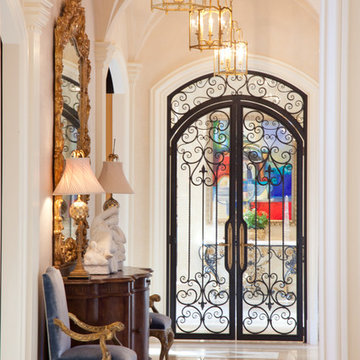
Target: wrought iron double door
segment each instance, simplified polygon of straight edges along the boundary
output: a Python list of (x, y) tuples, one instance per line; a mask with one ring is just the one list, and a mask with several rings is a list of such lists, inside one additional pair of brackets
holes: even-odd
[(247, 339), (262, 340), (303, 340), (304, 334), (304, 205), (304, 140), (285, 113), (249, 98), (230, 96), (213, 99), (190, 113), (169, 136), (169, 250), (168, 255), (170, 312), (177, 338)]

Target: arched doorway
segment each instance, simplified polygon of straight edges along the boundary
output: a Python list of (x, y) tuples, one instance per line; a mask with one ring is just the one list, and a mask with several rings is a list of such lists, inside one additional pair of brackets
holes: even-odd
[(169, 300), (171, 316), (175, 324), (175, 333), (178, 338), (251, 339), (262, 340), (303, 340), (305, 319), (305, 233), (305, 170), (307, 110), (307, 97), (303, 92), (285, 81), (263, 73), (251, 72), (244, 78), (233, 77), (225, 78), (208, 75), (191, 81), (173, 92), (168, 98), (168, 240)]

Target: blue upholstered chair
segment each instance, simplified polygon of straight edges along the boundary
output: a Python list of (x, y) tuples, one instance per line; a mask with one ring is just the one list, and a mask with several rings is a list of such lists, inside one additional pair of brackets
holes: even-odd
[[(76, 318), (76, 316), (68, 312), (65, 290), (63, 280), (59, 270), (53, 267), (49, 267), (43, 277), (43, 282), (48, 336), (50, 359), (53, 360), (111, 360), (137, 360), (136, 353), (130, 349), (119, 345), (106, 345), (105, 340), (116, 339), (116, 332), (124, 329), (124, 325), (120, 322), (115, 322), (109, 325), (103, 326), (93, 326), (85, 324)], [(69, 327), (69, 318), (74, 321), (77, 325), (91, 333), (87, 334), (81, 334), (71, 331)], [(83, 342), (99, 340), (99, 345), (83, 345), (71, 347), (71, 338)]]
[(150, 296), (150, 302), (149, 300), (150, 307), (153, 312), (150, 312), (149, 317), (150, 315), (150, 336), (158, 338), (161, 344), (161, 351), (159, 360), (163, 360), (164, 358), (168, 360), (168, 354), (171, 347), (174, 341), (174, 334), (171, 325), (171, 318), (165, 315), (159, 313), (154, 304), (155, 302), (159, 302), (161, 299), (159, 295), (155, 294)]

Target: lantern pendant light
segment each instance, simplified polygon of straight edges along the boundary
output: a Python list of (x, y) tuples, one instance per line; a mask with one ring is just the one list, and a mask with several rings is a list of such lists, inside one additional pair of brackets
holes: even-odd
[(209, 50), (219, 49), (228, 46), (232, 41), (232, 0), (203, 0), (204, 8), (194, 8), (189, 14), (190, 21), (189, 24), (189, 45), (190, 49)]
[(166, 13), (169, 11), (192, 11), (193, 9), (204, 8), (204, 0), (151, 0), (151, 10), (156, 9), (165, 11)]
[(232, 22), (232, 43), (228, 46), (224, 48), (215, 50), (214, 55), (214, 75), (220, 75), (224, 76), (235, 75), (246, 75), (248, 71), (248, 44), (243, 38), (243, 32), (238, 26), (236, 22)]

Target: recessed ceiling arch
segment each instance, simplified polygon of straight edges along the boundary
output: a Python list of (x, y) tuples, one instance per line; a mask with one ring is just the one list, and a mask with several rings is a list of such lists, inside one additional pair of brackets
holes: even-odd
[[(107, 0), (107, 7), (101, 7), (102, 1), (96, 1), (94, 12), (97, 14), (104, 14), (104, 16), (96, 16), (95, 20), (96, 24), (96, 38), (101, 41), (107, 41), (114, 42), (126, 51), (124, 54), (128, 61), (136, 62), (139, 61), (143, 49), (147, 42), (151, 39), (158, 24), (164, 22), (165, 14), (161, 11), (151, 11), (150, 7), (149, 0)], [(261, 10), (264, 6), (280, 6), (278, 1), (273, 2), (274, 5), (267, 3), (262, 0), (236, 0), (233, 5), (235, 16), (242, 23), (247, 23), (247, 28), (249, 27), (249, 22), (253, 17), (255, 22), (257, 21), (255, 16), (257, 9)], [(303, 15), (311, 22), (318, 25), (319, 19), (320, 0), (292, 0), (285, 8), (293, 7), (286, 15), (287, 17), (294, 13), (299, 14), (300, 8)], [(252, 29), (246, 30), (250, 37), (258, 36), (259, 27), (257, 25), (257, 30)], [(267, 25), (266, 13), (263, 12), (260, 25), (263, 27)], [(244, 8), (253, 9), (249, 19), (244, 14)], [(185, 18), (187, 14), (176, 14), (170, 13), (167, 17), (180, 17)], [(272, 27), (277, 26), (279, 19), (268, 19)], [(286, 23), (292, 19), (284, 18), (282, 23)], [(105, 17), (99, 21), (98, 17)], [(181, 31), (186, 31), (186, 27)], [(253, 42), (256, 46), (257, 41)]]

